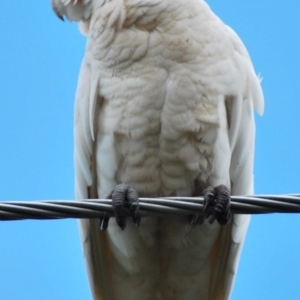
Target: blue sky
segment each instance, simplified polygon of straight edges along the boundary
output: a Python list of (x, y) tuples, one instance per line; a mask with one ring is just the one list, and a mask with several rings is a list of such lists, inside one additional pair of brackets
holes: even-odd
[[(52, 13), (49, 1), (0, 1), (0, 45), (0, 200), (73, 199), (73, 101), (79, 68), (85, 45), (85, 39), (78, 33), (76, 24), (62, 23)], [(259, 1), (221, 0), (209, 0), (209, 4), (216, 13), (239, 34), (250, 52), (257, 73), (261, 74), (266, 104), (265, 116), (257, 118), (257, 134), (255, 172), (256, 193), (300, 193), (300, 32), (299, 28), (300, 12), (300, 2), (293, 0)], [(91, 299), (78, 236), (76, 219), (55, 221), (17, 221), (0, 223), (0, 299), (28, 299), (32, 300)], [(300, 299), (299, 283), (300, 279), (300, 215), (258, 215), (252, 218), (241, 261), (232, 300), (273, 299)]]

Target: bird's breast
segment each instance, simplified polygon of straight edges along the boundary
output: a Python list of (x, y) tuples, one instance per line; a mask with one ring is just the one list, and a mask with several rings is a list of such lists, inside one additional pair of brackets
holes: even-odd
[(103, 101), (98, 118), (99, 143), (105, 141), (104, 137), (110, 136), (117, 168), (114, 176), (116, 183), (124, 182), (133, 185), (142, 195), (163, 195), (180, 194), (191, 195), (194, 191), (195, 180), (198, 179), (204, 182), (208, 179), (213, 167), (213, 148), (218, 132), (218, 97), (211, 94), (206, 94), (201, 86), (193, 76), (186, 76), (189, 72), (188, 67), (175, 67), (171, 70), (151, 65), (135, 64), (126, 74), (106, 74), (101, 81), (100, 91)]

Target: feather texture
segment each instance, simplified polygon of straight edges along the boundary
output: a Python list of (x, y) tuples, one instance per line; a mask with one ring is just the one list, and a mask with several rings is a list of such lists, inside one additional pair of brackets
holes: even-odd
[[(254, 124), (254, 107), (259, 113), (263, 113), (263, 93), (246, 49), (236, 34), (215, 15), (203, 0), (104, 0), (74, 1), (53, 0), (56, 12), (73, 20), (80, 19), (86, 26), (87, 46), (80, 73), (76, 97), (75, 116), (75, 149), (76, 193), (77, 199), (107, 197), (117, 183), (125, 182), (129, 184), (143, 196), (196, 195), (209, 185), (226, 184), (233, 194), (253, 194)], [(141, 228), (136, 228), (129, 220), (125, 231), (121, 231), (112, 218), (107, 232), (100, 232), (96, 221), (82, 220), (79, 225), (90, 280), (94, 298), (100, 300), (144, 299), (159, 300), (224, 300), (229, 298), (236, 272), (241, 250), (249, 222), (249, 216), (235, 215), (227, 226), (221, 227), (217, 224), (210, 225), (205, 221), (200, 225), (189, 226), (185, 218), (173, 217), (159, 218), (151, 217), (142, 219)]]

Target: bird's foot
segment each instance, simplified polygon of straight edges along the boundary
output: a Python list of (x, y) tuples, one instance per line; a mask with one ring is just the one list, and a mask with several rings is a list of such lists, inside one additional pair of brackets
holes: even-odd
[(116, 221), (119, 227), (124, 230), (126, 226), (126, 209), (129, 209), (133, 221), (137, 227), (140, 225), (140, 218), (138, 215), (139, 207), (139, 203), (138, 194), (136, 190), (131, 187), (127, 184), (122, 183), (117, 185), (112, 192), (111, 196), (112, 198), (112, 203)]
[(216, 219), (220, 225), (224, 225), (228, 223), (231, 215), (230, 210), (230, 193), (228, 189), (225, 185), (220, 185), (215, 187), (209, 187), (203, 191), (204, 199), (204, 207), (203, 211), (206, 218), (209, 218), (209, 223), (213, 223)]
[[(124, 230), (126, 226), (126, 210), (130, 211), (133, 221), (138, 228), (140, 224), (140, 217), (138, 216), (139, 206), (138, 192), (127, 184), (122, 183), (115, 186), (112, 192), (108, 197), (112, 199), (112, 204), (116, 221), (119, 227)], [(110, 216), (104, 214), (99, 220), (99, 226), (101, 230), (106, 230), (108, 226)]]

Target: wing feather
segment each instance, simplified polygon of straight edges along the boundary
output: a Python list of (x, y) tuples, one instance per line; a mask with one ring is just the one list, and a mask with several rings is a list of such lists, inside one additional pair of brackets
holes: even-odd
[[(248, 74), (248, 80), (244, 92), (240, 95), (227, 103), (227, 110), (229, 122), (229, 133), (231, 149), (231, 160), (230, 169), (231, 191), (231, 195), (252, 195), (254, 192), (253, 171), (255, 130), (254, 113), (254, 107), (260, 115), (264, 109), (264, 101), (262, 89), (260, 83), (261, 79), (256, 76), (248, 53), (246, 49), (238, 36), (231, 28), (227, 27), (227, 31), (232, 41), (236, 51), (244, 61), (245, 70)], [(225, 294), (228, 298), (231, 292), (237, 271), (238, 264), (250, 220), (250, 215), (241, 215), (237, 214), (233, 216), (231, 232), (231, 241), (228, 254), (228, 259), (225, 277), (227, 289)]]
[[(90, 198), (97, 199), (97, 183), (95, 167), (94, 159), (95, 161), (95, 140), (94, 135), (96, 107), (101, 102), (101, 98), (97, 96), (99, 80), (97, 73), (93, 71), (85, 57), (81, 67), (76, 95), (75, 110), (75, 151), (74, 155), (75, 163), (75, 176), (76, 198), (79, 200)], [(87, 270), (92, 292), (94, 298), (99, 300), (104, 299), (110, 300), (114, 299), (113, 294), (113, 287), (111, 279), (112, 266), (111, 265), (111, 253), (105, 232), (100, 231), (97, 220), (84, 219), (79, 221), (79, 227)]]

